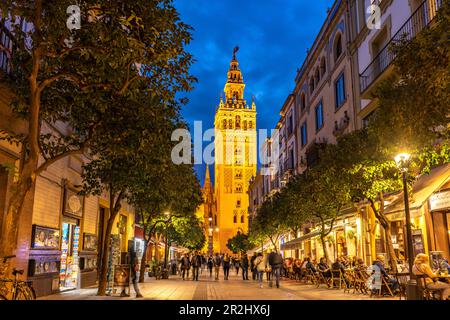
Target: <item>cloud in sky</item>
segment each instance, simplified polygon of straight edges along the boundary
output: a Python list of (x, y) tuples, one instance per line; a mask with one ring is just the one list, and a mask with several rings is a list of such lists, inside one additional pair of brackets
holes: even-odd
[[(183, 116), (193, 130), (194, 121), (203, 121), (203, 130), (213, 127), (215, 110), (218, 104), (225, 83), (233, 48), (238, 44), (240, 49), (237, 55), (246, 85), (245, 96), (248, 103), (255, 94), (257, 110), (257, 128), (273, 129), (279, 119), (279, 112), (285, 100), (294, 88), (294, 79), (306, 56), (306, 50), (311, 47), (327, 15), (327, 8), (331, 7), (335, 0), (321, 0), (317, 1), (299, 0), (174, 0), (175, 6), (180, 13), (182, 21), (194, 27), (193, 40), (187, 49), (197, 59), (190, 72), (199, 79), (195, 89), (187, 94), (190, 101), (182, 110)], [(203, 183), (205, 164), (196, 166), (201, 183)], [(212, 165), (210, 169), (212, 177), (214, 173)]]

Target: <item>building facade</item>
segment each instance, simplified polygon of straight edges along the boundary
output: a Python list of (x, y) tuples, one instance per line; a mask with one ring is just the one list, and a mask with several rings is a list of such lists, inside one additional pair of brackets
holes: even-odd
[(226, 245), (228, 240), (236, 235), (237, 231), (247, 234), (248, 226), (248, 198), (247, 193), (249, 180), (256, 174), (256, 106), (253, 100), (249, 106), (244, 98), (245, 83), (236, 56), (237, 49), (235, 49), (230, 65), (224, 90), (225, 99), (221, 98), (220, 103), (216, 111), (214, 124), (215, 128), (215, 195), (217, 204), (219, 252), (230, 252)]

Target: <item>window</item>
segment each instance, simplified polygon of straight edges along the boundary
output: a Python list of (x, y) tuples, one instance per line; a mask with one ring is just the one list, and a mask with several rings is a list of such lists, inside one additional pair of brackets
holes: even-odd
[(344, 74), (342, 73), (337, 80), (335, 84), (335, 109), (337, 109), (342, 106), (346, 99), (345, 87)]
[(314, 78), (312, 77), (311, 76), (309, 84), (310, 88), (310, 94), (312, 94), (314, 90)]
[(306, 106), (306, 100), (305, 93), (302, 93), (301, 96), (301, 109), (302, 111), (305, 110)]
[(236, 213), (233, 217), (233, 223), (237, 223), (237, 216)]
[(223, 121), (223, 129), (227, 129), (227, 121), (225, 118)]
[(240, 183), (236, 184), (235, 188), (235, 192), (240, 193), (242, 192), (242, 185), (243, 184)]
[(247, 122), (245, 119), (243, 122), (243, 129), (246, 130), (247, 130)]
[(244, 223), (244, 215), (241, 215), (241, 217), (240, 222), (243, 223)]
[(229, 119), (229, 127), (228, 125), (229, 129), (231, 129), (233, 128), (233, 123), (232, 119)]
[(214, 218), (214, 225), (217, 226), (217, 215), (215, 215)]
[(249, 129), (252, 129), (253, 127), (253, 122), (251, 121), (249, 121), (248, 126)]
[(335, 61), (341, 56), (342, 52), (342, 38), (340, 34), (338, 35), (337, 36), (335, 42), (334, 55), (335, 53)]
[(235, 127), (236, 129), (240, 129), (240, 116), (236, 116), (235, 121)]
[(291, 135), (293, 131), (293, 118), (291, 113), (288, 118), (288, 122), (287, 127), (288, 135)]
[(326, 72), (326, 64), (325, 57), (322, 57), (320, 65), (320, 69), (321, 77), (323, 78)]
[(321, 101), (316, 107), (315, 110), (316, 127), (316, 131), (318, 131), (322, 128), (324, 124), (323, 111), (323, 106)]
[(307, 125), (306, 121), (302, 124), (301, 129), (301, 145), (304, 146), (307, 144)]
[(237, 208), (240, 208), (241, 206), (241, 200), (237, 200), (236, 205)]
[(321, 78), (320, 77), (320, 73), (318, 68), (316, 68), (315, 75), (315, 86), (317, 87), (319, 83)]

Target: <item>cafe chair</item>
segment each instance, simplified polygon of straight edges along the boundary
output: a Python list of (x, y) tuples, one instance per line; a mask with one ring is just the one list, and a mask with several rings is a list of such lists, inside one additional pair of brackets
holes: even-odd
[(441, 300), (442, 294), (442, 289), (430, 289), (426, 287), (426, 283), (425, 278), (427, 278), (427, 275), (416, 275), (417, 284), (419, 292), (419, 296), (424, 300)]
[[(334, 288), (342, 289), (342, 283), (346, 284), (345, 283), (345, 280), (342, 273), (340, 269), (336, 269), (338, 270), (331, 270), (332, 279), (331, 282)], [(339, 286), (337, 286), (337, 284), (338, 282)]]

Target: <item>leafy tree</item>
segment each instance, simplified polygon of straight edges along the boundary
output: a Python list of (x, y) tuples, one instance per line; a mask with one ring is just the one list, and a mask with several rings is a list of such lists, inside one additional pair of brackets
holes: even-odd
[[(146, 252), (150, 241), (159, 228), (175, 219), (190, 218), (202, 201), (201, 187), (191, 165), (174, 165), (168, 157), (163, 165), (152, 165), (152, 170), (141, 172), (141, 183), (138, 189), (133, 189), (130, 198), (131, 203), (137, 208), (139, 216), (139, 221), (144, 230), (144, 253)], [(144, 254), (141, 263), (140, 282), (144, 282), (145, 261), (146, 255)], [(169, 218), (163, 214), (167, 211), (171, 211)], [(193, 227), (192, 232), (194, 238), (197, 231)], [(190, 241), (190, 236), (185, 241)]]
[[(81, 10), (81, 30), (66, 29), (66, 8), (74, 2), (66, 0), (55, 2), (44, 1), (6, 0), (0, 3), (1, 20), (0, 29), (14, 42), (14, 52), (10, 52), (9, 48), (0, 48), (12, 57), (9, 74), (0, 74), (1, 80), (14, 95), (11, 107), (16, 115), (28, 121), (28, 133), (24, 135), (2, 130), (2, 139), (21, 144), (24, 160), (13, 186), (1, 233), (0, 255), (12, 254), (16, 248), (18, 228), (24, 199), (34, 184), (37, 176), (58, 160), (72, 154), (81, 154), (86, 152), (102, 126), (109, 128), (104, 123), (111, 113), (115, 113), (118, 101), (135, 97), (140, 93), (143, 86), (165, 103), (167, 108), (176, 113), (179, 109), (179, 101), (175, 95), (181, 91), (190, 90), (193, 78), (187, 73), (193, 59), (183, 48), (191, 40), (190, 27), (181, 22), (171, 0), (106, 1), (102, 0), (82, 0), (77, 2)], [(68, 130), (64, 132), (44, 131), (46, 124), (54, 124), (62, 122), (68, 125)], [(117, 120), (128, 121), (126, 117), (121, 117), (116, 114)], [(11, 28), (6, 28), (6, 22), (11, 23)]]
[(251, 228), (250, 241), (253, 243), (263, 242), (268, 238), (277, 252), (277, 243), (280, 237), (285, 233), (287, 229), (282, 217), (278, 212), (282, 207), (280, 193), (278, 192), (273, 195), (266, 200), (257, 211), (257, 215), (253, 220)]
[(236, 235), (228, 240), (227, 242), (227, 246), (234, 254), (241, 253), (245, 253), (250, 249), (252, 245), (248, 238), (248, 235), (245, 234), (238, 231)]
[(197, 251), (202, 249), (206, 242), (206, 239), (204, 231), (204, 227), (202, 223), (194, 213), (186, 217), (175, 218), (170, 226), (169, 233), (169, 241), (174, 242), (178, 245), (194, 251)]

